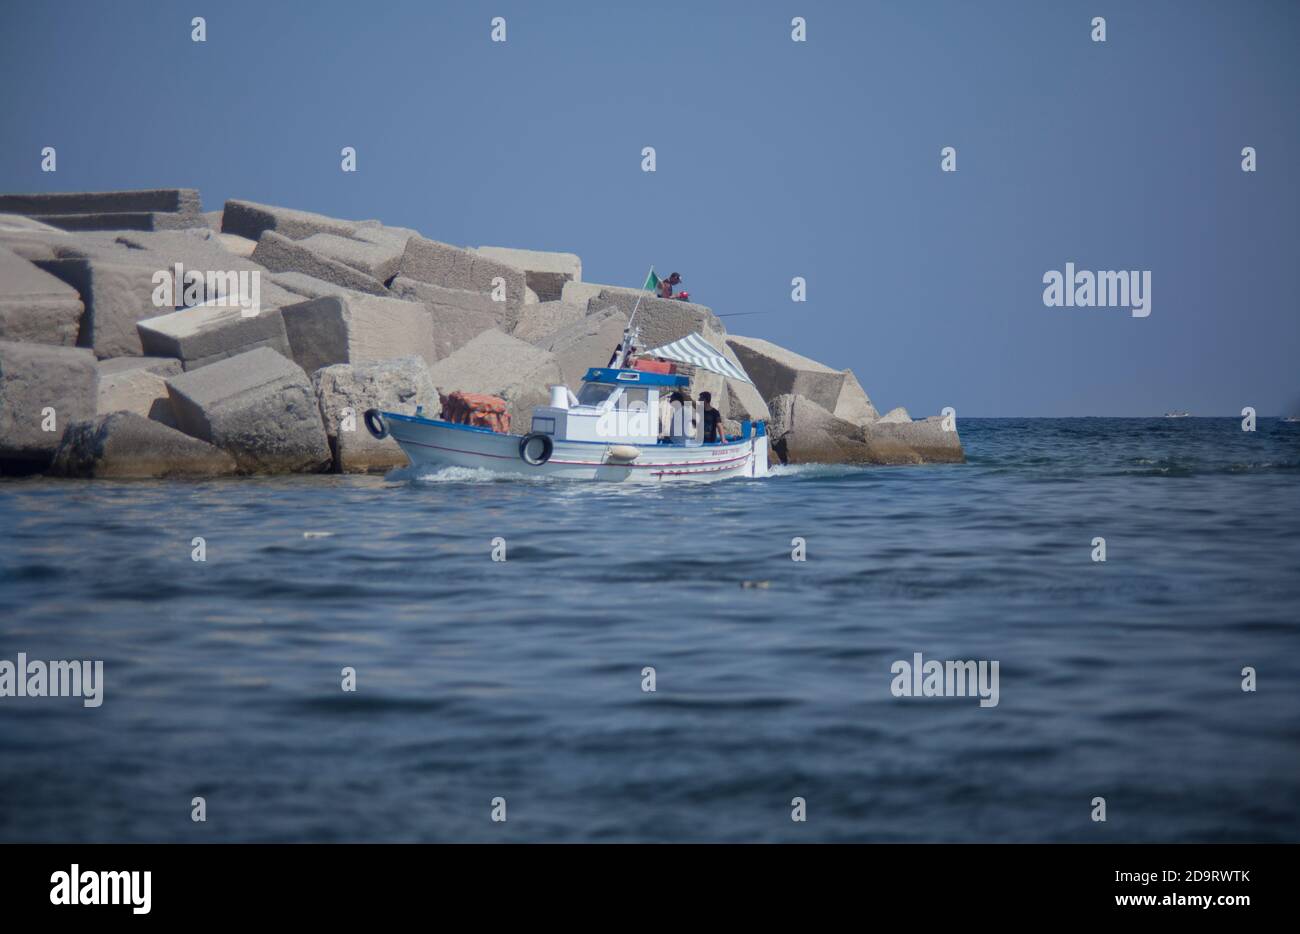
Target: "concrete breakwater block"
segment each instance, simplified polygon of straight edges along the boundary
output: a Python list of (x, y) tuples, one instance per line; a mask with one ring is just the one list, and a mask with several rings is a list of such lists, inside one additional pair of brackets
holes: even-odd
[(0, 213), (8, 213), (35, 216), (141, 213), (171, 213), (198, 214), (202, 211), (200, 194), (196, 189), (178, 188), (97, 192), (0, 195)]
[(0, 471), (19, 473), (40, 471), (48, 466), (69, 424), (93, 418), (96, 411), (98, 375), (94, 356), (89, 350), (40, 344), (0, 341)]
[(364, 426), (364, 413), (371, 408), (413, 415), (420, 406), (427, 417), (436, 417), (440, 407), (440, 399), (425, 361), (419, 357), (406, 357), (367, 365), (334, 365), (318, 369), (312, 377), (321, 413), (334, 455), (334, 467), (337, 472), (358, 473), (390, 470), (407, 464), (409, 460), (393, 438), (375, 439)]
[(494, 301), (489, 293), (447, 288), (399, 276), (392, 281), (391, 288), (394, 294), (408, 301), (420, 302), (427, 310), (432, 322), (436, 360), (448, 356), (485, 331), (493, 329), (504, 330), (511, 312), (505, 303)]
[(589, 368), (604, 366), (621, 339), (627, 324), (627, 317), (616, 308), (610, 308), (596, 314), (585, 315), (578, 321), (536, 342), (535, 346), (552, 353), (559, 368), (562, 380), (570, 389), (577, 390), (581, 384), (582, 378)]
[(949, 431), (943, 428), (943, 416), (930, 416), (923, 420), (892, 423), (882, 421), (863, 426), (863, 436), (872, 457), (872, 463), (887, 464), (928, 463), (965, 463), (964, 452), (955, 425)]
[(407, 243), (411, 237), (417, 235), (415, 231), (381, 227), (360, 227), (352, 238), (326, 233), (314, 234), (298, 242), (303, 247), (321, 256), (351, 267), (381, 283), (387, 282), (396, 275)]
[(527, 288), (524, 273), (514, 267), (491, 258), (451, 245), (414, 236), (408, 242), (399, 266), (399, 275), (409, 279), (457, 290), (492, 293), (500, 286), (499, 294), (504, 299), (505, 313), (504, 330), (512, 330), (517, 320), (518, 310), (525, 302)]
[(261, 235), (251, 259), (273, 273), (285, 273), (296, 272), (346, 288), (365, 293), (381, 296), (389, 294), (383, 283), (362, 271), (314, 250), (308, 244), (308, 240), (298, 241), (292, 240), (273, 231), (267, 231)]
[(213, 444), (232, 455), (242, 472), (263, 473), (292, 472), (317, 472), (329, 468), (332, 458), (314, 389), (304, 370), (275, 351), (263, 347), (166, 379), (178, 426), (188, 435)]
[[(246, 316), (239, 306), (208, 303), (138, 321), (137, 328), (144, 352), (149, 355), (178, 358), (186, 370), (193, 370), (260, 347), (267, 347), (286, 357), (291, 357), (289, 342), (279, 308), (264, 305), (258, 315)], [(265, 299), (292, 305), (299, 298), (287, 292), (264, 295)]]
[(56, 476), (131, 479), (175, 477), (207, 477), (234, 474), (238, 468), (235, 459), (216, 447), (133, 412), (120, 411), (99, 416), (92, 420), (77, 422), (70, 426), (54, 457), (49, 473)]
[(40, 267), (74, 288), (78, 292), (85, 307), (77, 344), (92, 349), (99, 358), (144, 354), (136, 326), (139, 320), (158, 315), (161, 309), (153, 303), (155, 265), (141, 265), (97, 259), (57, 259), (36, 263)]
[(345, 296), (370, 295), (298, 272), (271, 273), (271, 281), (276, 285), (298, 296), (298, 301), (331, 295), (344, 297)]
[(524, 273), (527, 287), (533, 291), (541, 302), (561, 300), (566, 282), (581, 282), (581, 260), (576, 254), (568, 253), (548, 252), (490, 246), (480, 246), (472, 251), (485, 257), (505, 263)]
[(639, 349), (646, 350), (672, 342), (692, 333), (701, 334), (707, 341), (720, 349), (724, 346), (725, 325), (707, 306), (678, 300), (657, 298), (644, 290), (604, 287), (596, 296), (588, 301), (587, 310), (590, 315), (615, 306), (629, 317), (636, 308), (636, 326), (640, 332)]
[(100, 361), (97, 368), (99, 375), (97, 402), (97, 414), (102, 415), (124, 411), (131, 412), (172, 427), (176, 427), (165, 378), (182, 372), (180, 360), (152, 357), (137, 357)]
[(133, 262), (155, 265), (160, 269), (171, 271), (177, 263), (186, 270), (206, 273), (210, 271), (260, 271), (264, 276), (268, 273), (263, 267), (231, 249), (222, 236), (205, 227), (182, 230), (154, 231), (122, 231), (113, 236), (109, 245), (120, 256), (134, 257)]
[(63, 346), (76, 346), (84, 307), (75, 288), (7, 249), (0, 248), (0, 340), (26, 341)]
[(415, 354), (431, 363), (436, 359), (432, 322), (427, 310), (422, 304), (399, 299), (357, 295), (353, 296), (329, 296), (289, 305), (280, 309), (292, 359), (308, 372), (335, 364), (365, 364)]
[(540, 303), (527, 305), (521, 308), (516, 326), (511, 330), (511, 335), (534, 344), (561, 330), (582, 320), (586, 315), (585, 303), (580, 304), (563, 301), (545, 301)]
[(221, 229), (223, 233), (234, 234), (256, 241), (267, 231), (273, 231), (291, 240), (298, 240), (320, 233), (328, 233), (346, 237), (351, 236), (362, 222), (337, 219), (310, 212), (240, 200), (228, 200), (224, 206)]
[(66, 231), (111, 231), (124, 230), (147, 231), (164, 231), (207, 227), (203, 214), (190, 213), (125, 212), (119, 213), (50, 215), (31, 215), (36, 219)]
[(765, 340), (732, 335), (726, 338), (727, 345), (734, 353), (764, 398), (768, 400), (786, 394), (803, 396), (835, 415), (855, 423), (873, 421), (877, 416), (876, 410), (850, 370), (840, 371)]
[(523, 434), (530, 430), (532, 409), (536, 406), (549, 404), (549, 386), (564, 382), (554, 354), (493, 329), (480, 334), (450, 356), (435, 363), (430, 369), (430, 377), (441, 392), (448, 394), (457, 390), (498, 396), (506, 401), (514, 433)]
[(937, 416), (918, 422), (857, 424), (836, 416), (817, 403), (803, 396), (784, 394), (769, 401), (772, 417), (769, 427), (772, 448), (783, 463), (852, 463), (886, 465), (964, 462), (964, 454), (956, 430), (944, 431), (942, 418)]

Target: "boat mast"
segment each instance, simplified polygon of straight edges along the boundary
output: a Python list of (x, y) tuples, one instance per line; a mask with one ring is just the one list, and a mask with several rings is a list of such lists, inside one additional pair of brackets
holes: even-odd
[[(626, 361), (632, 341), (636, 334), (634, 327), (635, 317), (645, 289), (639, 291), (638, 296), (624, 332), (622, 343), (622, 350), (616, 368), (622, 369)], [(654, 270), (652, 265), (646, 278), (647, 283)]]

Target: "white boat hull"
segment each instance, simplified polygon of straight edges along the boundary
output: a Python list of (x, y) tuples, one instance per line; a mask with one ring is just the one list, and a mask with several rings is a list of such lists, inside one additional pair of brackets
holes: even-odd
[[(738, 477), (751, 478), (768, 475), (768, 439), (764, 433), (729, 443), (688, 446), (665, 444), (635, 445), (555, 440), (550, 458), (543, 464), (530, 464), (520, 455), (522, 436), (498, 433), (479, 428), (383, 411), (383, 423), (415, 466), (435, 468), (458, 466), (514, 476), (616, 482), (713, 481)], [(626, 459), (628, 446), (636, 450), (636, 459)]]

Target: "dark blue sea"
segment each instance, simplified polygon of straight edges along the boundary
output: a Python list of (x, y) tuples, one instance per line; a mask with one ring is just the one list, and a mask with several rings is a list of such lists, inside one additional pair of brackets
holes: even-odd
[[(963, 420), (967, 465), (894, 468), (791, 468), (766, 481), (627, 487), (488, 480), (478, 476), (301, 477), (194, 483), (0, 481), (0, 659), (103, 659), (103, 706), (86, 709), (79, 698), (0, 698), (0, 841), (1300, 841), (1300, 425), (1265, 418), (1251, 434), (1235, 419)], [(969, 697), (894, 697), (890, 665), (920, 652), (925, 659), (999, 661), (998, 706)], [(193, 798), (206, 799), (206, 822), (191, 820)], [(791, 821), (793, 798), (804, 798), (807, 821)], [(343, 668), (356, 670), (356, 692), (341, 690)], [(191, 560), (196, 535), (206, 539), (206, 562)], [(806, 561), (791, 560), (793, 538), (806, 540)], [(1242, 691), (1245, 667), (1256, 669), (1257, 691)], [(1095, 537), (1106, 539), (1106, 562), (1092, 560)], [(656, 691), (642, 691), (644, 668), (655, 668)], [(504, 798), (506, 821), (492, 821), (493, 798)], [(1096, 797), (1106, 799), (1106, 821), (1092, 820)], [(495, 538), (504, 539), (506, 561), (491, 560)]]

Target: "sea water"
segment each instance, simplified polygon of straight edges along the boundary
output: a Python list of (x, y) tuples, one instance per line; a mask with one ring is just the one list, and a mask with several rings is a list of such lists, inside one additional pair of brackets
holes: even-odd
[[(1217, 841), (1300, 841), (1300, 424), (1194, 419), (963, 420), (969, 464), (893, 468), (793, 467), (765, 481), (629, 486), (499, 480), (471, 471), (172, 482), (0, 481), (0, 659), (102, 660), (101, 705), (61, 696), (0, 697), (0, 841)], [(898, 696), (890, 666), (916, 658), (998, 663), (997, 705), (968, 696)]]

